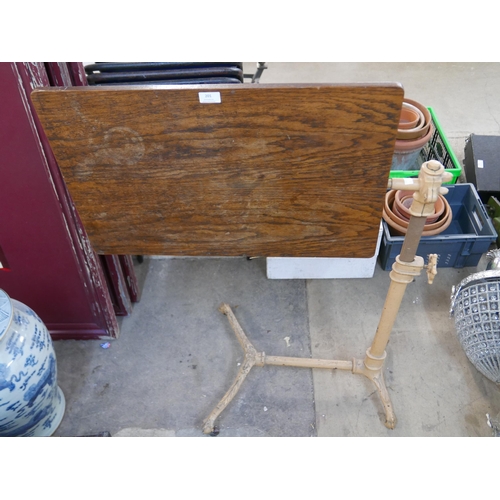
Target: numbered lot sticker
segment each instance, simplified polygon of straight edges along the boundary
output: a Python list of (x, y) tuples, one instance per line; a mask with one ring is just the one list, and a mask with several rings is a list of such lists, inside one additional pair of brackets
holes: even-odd
[(199, 92), (199, 99), (200, 103), (221, 103), (221, 97), (220, 92)]

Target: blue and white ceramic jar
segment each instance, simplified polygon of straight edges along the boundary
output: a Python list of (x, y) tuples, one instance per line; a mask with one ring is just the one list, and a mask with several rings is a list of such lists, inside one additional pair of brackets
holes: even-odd
[(15, 436), (49, 436), (53, 434), (62, 420), (65, 408), (64, 396), (57, 384), (57, 375), (56, 358), (51, 339), (47, 329), (41, 320), (29, 307), (9, 297), (4, 291), (0, 289), (0, 437)]

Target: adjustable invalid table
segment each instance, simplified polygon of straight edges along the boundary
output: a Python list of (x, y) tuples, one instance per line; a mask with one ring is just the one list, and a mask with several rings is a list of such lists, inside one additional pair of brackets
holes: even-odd
[[(277, 85), (151, 86), (55, 88), (36, 90), (31, 96), (93, 248), (100, 254), (192, 256), (333, 257), (369, 258), (374, 255), (404, 92), (399, 84), (313, 85)], [(384, 308), (376, 336), (364, 359), (346, 361), (275, 357), (257, 352), (241, 328), (228, 303), (221, 306), (245, 352), (245, 359), (232, 386), (204, 423), (205, 433), (214, 433), (216, 419), (231, 400), (252, 367), (267, 364), (347, 370), (367, 376), (374, 382), (383, 403), (388, 428), (394, 427), (396, 420), (383, 378), (385, 349), (406, 283), (419, 273), (424, 261), (414, 257), (427, 212), (432, 209), (445, 175), (439, 163), (430, 161), (417, 181), (406, 181), (405, 189), (417, 189), (415, 208), (399, 265), (392, 274), (388, 300), (393, 306)]]

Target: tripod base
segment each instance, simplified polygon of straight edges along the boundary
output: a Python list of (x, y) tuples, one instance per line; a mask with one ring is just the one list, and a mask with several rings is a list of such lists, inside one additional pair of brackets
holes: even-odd
[(301, 358), (281, 356), (268, 356), (263, 352), (258, 352), (248, 339), (228, 304), (222, 304), (218, 309), (227, 316), (233, 330), (244, 351), (244, 360), (234, 381), (226, 393), (203, 423), (203, 430), (204, 434), (218, 435), (218, 430), (215, 424), (216, 420), (236, 395), (243, 382), (253, 367), (267, 365), (312, 368), (348, 370), (356, 374), (364, 375), (373, 382), (381, 399), (385, 413), (385, 426), (392, 430), (396, 424), (396, 419), (388, 391), (384, 379), (382, 371), (386, 354), (381, 358), (376, 358), (370, 355), (368, 349), (365, 360), (358, 359), (346, 360), (332, 360), (309, 358)]

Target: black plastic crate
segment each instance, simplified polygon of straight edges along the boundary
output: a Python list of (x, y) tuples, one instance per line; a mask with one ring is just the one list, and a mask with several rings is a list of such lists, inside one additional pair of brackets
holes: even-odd
[[(417, 254), (426, 260), (429, 254), (438, 254), (438, 267), (472, 267), (477, 265), (483, 253), (487, 252), (490, 246), (497, 239), (497, 234), (473, 184), (467, 183), (445, 186), (450, 190), (445, 196), (452, 210), (452, 221), (449, 227), (439, 235), (422, 237), (418, 247)], [(380, 264), (384, 270), (390, 270), (396, 258), (401, 252), (404, 236), (392, 236), (388, 224), (383, 220), (383, 231), (379, 257)]]
[(466, 180), (474, 185), (483, 203), (487, 203), (491, 196), (498, 196), (500, 193), (500, 136), (486, 136), (471, 134), (466, 141), (464, 151), (464, 167)]

